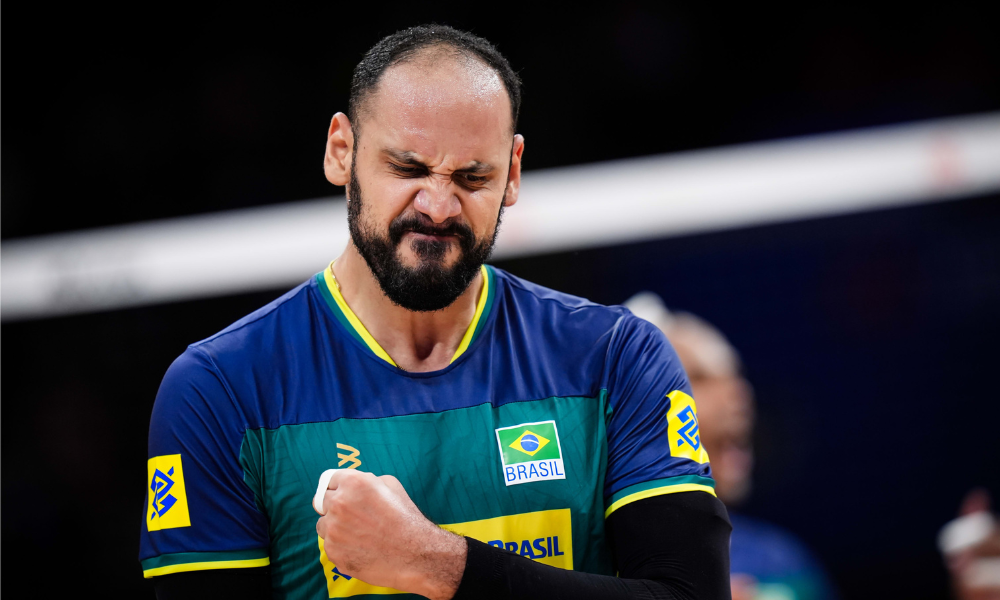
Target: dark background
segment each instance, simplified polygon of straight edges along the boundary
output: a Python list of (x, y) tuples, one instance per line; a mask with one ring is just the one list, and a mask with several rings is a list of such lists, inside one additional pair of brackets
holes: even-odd
[[(472, 30), (494, 41), (525, 80), (521, 131), (527, 137), (525, 168), (541, 168), (1000, 109), (1000, 45), (993, 22), (972, 9), (938, 6), (930, 14), (832, 6), (777, 11), (626, 4), (543, 13), (514, 6), (372, 4), (372, 9), (334, 4), (324, 11), (178, 10), (171, 6), (124, 13), (87, 6), (68, 12), (45, 6), (5, 10), (5, 39), (0, 234), (4, 238), (319, 197), (335, 192), (322, 176), (321, 159), (330, 115), (345, 108), (351, 71), (361, 54), (381, 36), (408, 25), (435, 20)], [(995, 386), (1000, 310), (1000, 202), (986, 197), (522, 259), (496, 264), (534, 281), (605, 303), (617, 303), (643, 288), (659, 292), (671, 307), (694, 311), (720, 327), (740, 350), (758, 397), (760, 416), (755, 493), (745, 511), (792, 529), (817, 551), (845, 598), (944, 598), (948, 590), (933, 538), (969, 488), (980, 484), (1000, 495), (1000, 411)], [(34, 597), (101, 590), (112, 596), (149, 594), (136, 558), (145, 476), (145, 440), (152, 400), (165, 367), (187, 344), (214, 332), (282, 293), (275, 291), (55, 319), (2, 324), (2, 521), (4, 589), (28, 589)]]

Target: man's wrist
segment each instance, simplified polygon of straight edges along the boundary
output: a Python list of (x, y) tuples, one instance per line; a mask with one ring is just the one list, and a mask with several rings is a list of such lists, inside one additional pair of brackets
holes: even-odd
[(419, 594), (433, 600), (450, 600), (455, 594), (462, 580), (468, 552), (468, 545), (466, 538), (436, 527), (437, 531), (422, 550), (414, 565), (415, 573), (402, 577), (403, 582), (399, 589)]

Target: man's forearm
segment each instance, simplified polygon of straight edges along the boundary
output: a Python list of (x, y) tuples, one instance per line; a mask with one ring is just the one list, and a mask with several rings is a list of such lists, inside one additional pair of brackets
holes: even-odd
[(693, 597), (678, 592), (665, 583), (640, 579), (622, 579), (618, 577), (566, 570), (536, 562), (499, 548), (487, 545), (473, 539), (468, 539), (469, 548), (465, 574), (453, 600), (513, 600), (543, 598), (550, 600), (564, 599), (583, 600), (672, 600)]
[(467, 538), (468, 552), (464, 574), (455, 599), (517, 600), (544, 597), (548, 600), (623, 600), (627, 599), (668, 600), (682, 599), (718, 600), (730, 598), (729, 573), (729, 536), (731, 529), (724, 506), (714, 497), (701, 491), (643, 499), (616, 511), (608, 521), (608, 537), (615, 555), (618, 577), (565, 570), (542, 564), (507, 551)]

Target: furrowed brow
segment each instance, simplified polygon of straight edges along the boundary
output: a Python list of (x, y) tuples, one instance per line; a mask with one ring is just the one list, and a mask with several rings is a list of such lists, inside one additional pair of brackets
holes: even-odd
[[(411, 151), (404, 151), (391, 148), (385, 148), (380, 152), (391, 159), (402, 164), (427, 167), (427, 165), (418, 158), (416, 153)], [(472, 161), (465, 166), (455, 171), (457, 172), (478, 175), (484, 175), (490, 173), (496, 169), (492, 164), (479, 161)]]
[(484, 175), (491, 172), (495, 169), (492, 165), (478, 161), (473, 161), (467, 166), (456, 170), (459, 172), (480, 175)]
[(390, 148), (382, 149), (382, 153), (392, 159), (399, 163), (411, 165), (426, 166), (422, 161), (418, 159), (416, 153), (409, 151), (402, 151)]

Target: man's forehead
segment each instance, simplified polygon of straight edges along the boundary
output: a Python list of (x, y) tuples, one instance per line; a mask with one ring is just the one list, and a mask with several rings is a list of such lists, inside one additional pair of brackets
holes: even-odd
[(422, 128), (436, 126), (505, 130), (508, 138), (511, 133), (511, 104), (502, 80), (495, 70), (479, 60), (452, 52), (427, 52), (419, 56), (388, 68), (382, 75), (368, 103), (365, 120), (373, 119), (392, 126)]
[(495, 70), (481, 60), (455, 52), (429, 49), (412, 58), (390, 67), (382, 74), (376, 90), (394, 91), (392, 95), (407, 103), (419, 102), (425, 99), (438, 102), (459, 101), (474, 101), (487, 107), (507, 98), (503, 82)]

